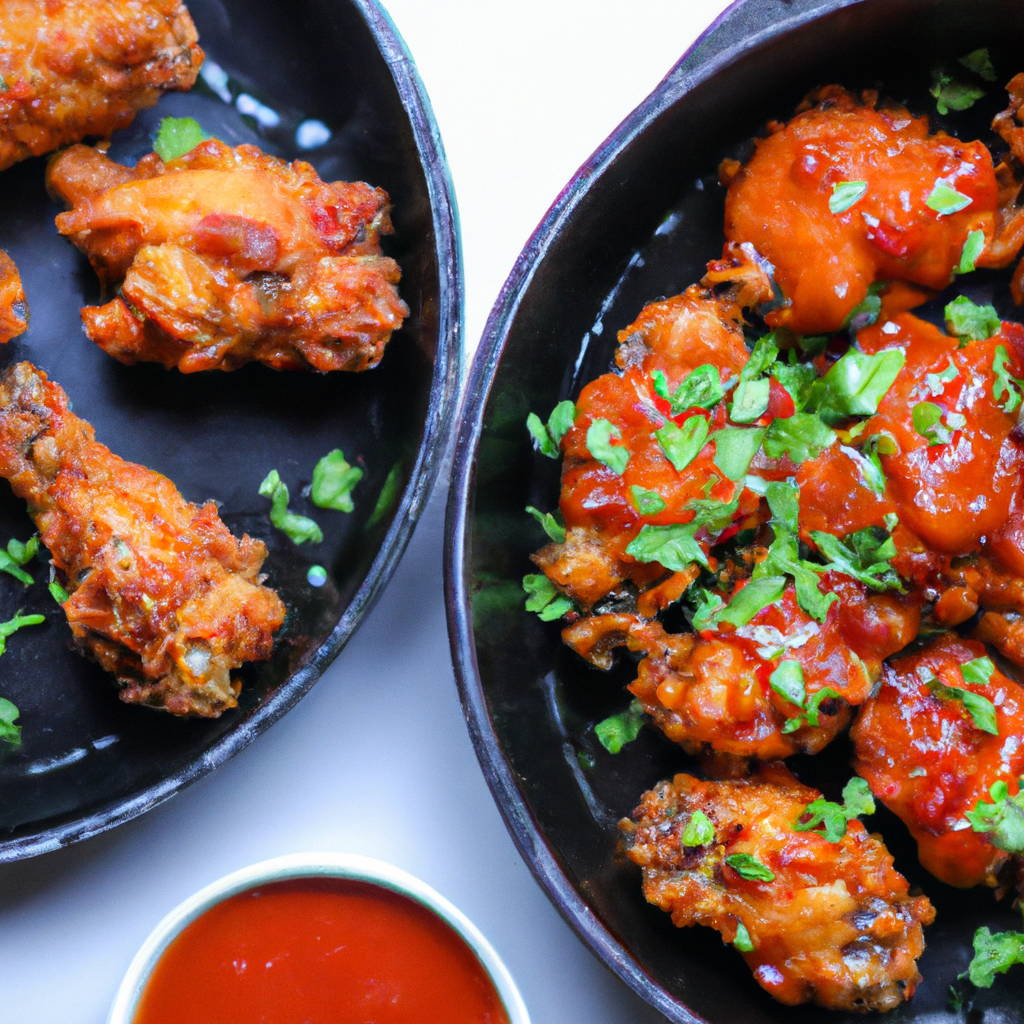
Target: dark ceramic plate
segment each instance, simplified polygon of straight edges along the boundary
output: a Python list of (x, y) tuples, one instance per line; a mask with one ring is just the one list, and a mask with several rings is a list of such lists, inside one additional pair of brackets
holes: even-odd
[[(460, 369), (461, 286), (454, 201), (429, 103), (404, 45), (376, 0), (297, 0), (288, 4), (250, 0), (195, 0), (189, 4), (207, 53), (206, 80), (189, 94), (168, 96), (114, 139), (112, 156), (133, 160), (151, 148), (149, 139), (163, 115), (194, 116), (207, 131), (231, 143), (254, 142), (282, 157), (309, 159), (326, 180), (366, 180), (389, 191), (396, 233), (384, 243), (403, 268), (401, 293), (413, 311), (377, 369), (361, 374), (278, 373), (253, 364), (233, 373), (183, 375), (151, 365), (121, 366), (82, 336), (78, 309), (98, 298), (96, 279), (84, 258), (54, 230), (56, 207), (44, 193), (44, 159), (30, 160), (3, 173), (0, 194), (0, 242), (21, 269), (33, 319), (28, 334), (0, 349), (0, 367), (28, 358), (68, 390), (76, 411), (95, 426), (98, 439), (121, 456), (163, 472), (190, 501), (218, 500), (228, 528), (266, 539), (271, 552), (264, 568), (289, 609), (271, 661), (247, 667), (240, 707), (215, 721), (181, 720), (121, 703), (108, 675), (72, 651), (68, 627), (46, 591), (43, 561), (30, 565), (38, 583), (26, 590), (9, 576), (0, 576), (0, 622), (22, 609), (46, 614), (46, 623), (11, 636), (0, 664), (0, 693), (20, 707), (24, 744), (0, 762), (0, 861), (30, 856), (104, 830), (145, 811), (226, 760), (296, 703), (344, 645), (396, 566), (434, 478), (451, 423)], [(352, 515), (314, 509), (301, 494), (318, 459), (337, 446), (364, 471)], [(276, 467), (292, 491), (294, 510), (315, 516), (325, 530), (323, 544), (298, 548), (268, 523), (268, 502), (256, 493), (265, 474)], [(0, 538), (27, 538), (33, 530), (24, 508), (4, 482), (0, 486)], [(319, 590), (306, 583), (307, 569), (316, 562), (328, 568), (329, 582)], [(306, 152), (297, 140), (323, 141), (326, 132), (311, 121), (327, 126), (331, 139)]]
[[(544, 537), (523, 506), (555, 507), (559, 465), (533, 453), (524, 424), (528, 411), (544, 414), (610, 366), (617, 331), (631, 322), (647, 300), (676, 293), (701, 277), (705, 263), (721, 251), (724, 196), (715, 172), (723, 156), (742, 156), (769, 118), (787, 118), (811, 86), (838, 81), (852, 88), (876, 87), (920, 113), (936, 110), (928, 91), (933, 70), (988, 45), (1004, 82), (1024, 66), (1024, 8), (1018, 0), (828, 0), (742, 0), (725, 14), (567, 186), (529, 243), (495, 305), (473, 367), (456, 454), (457, 473), (450, 496), (446, 559), (449, 623), (462, 698), (476, 750), (507, 825), (538, 879), (571, 925), (613, 971), (673, 1021), (757, 1024), (859, 1019), (776, 1004), (755, 984), (741, 958), (708, 929), (680, 930), (641, 897), (639, 868), (616, 857), (616, 821), (631, 811), (643, 790), (691, 764), (682, 752), (649, 729), (615, 758), (594, 743), (593, 723), (624, 708), (633, 666), (626, 658), (607, 676), (589, 667), (559, 643), (559, 628), (523, 611), (520, 581)], [(1020, 928), (1020, 917), (986, 891), (958, 891), (939, 884), (917, 865), (914, 845), (901, 823), (883, 809), (870, 822), (883, 833), (901, 871), (930, 895), (939, 912), (920, 965), (924, 980), (911, 1004), (890, 1014), (889, 1021), (945, 1022), (964, 1019), (947, 1008), (948, 988), (970, 960), (973, 931), (984, 923), (996, 930)], [(839, 740), (818, 758), (794, 758), (791, 767), (834, 799), (850, 774), (848, 743)], [(977, 998), (971, 1021), (1024, 1021), (1024, 991), (1013, 974)], [(946, 129), (992, 141), (987, 122), (1006, 99), (1000, 85), (972, 111), (947, 118)], [(971, 292), (1019, 319), (1008, 299), (1006, 276), (981, 271), (970, 279)]]

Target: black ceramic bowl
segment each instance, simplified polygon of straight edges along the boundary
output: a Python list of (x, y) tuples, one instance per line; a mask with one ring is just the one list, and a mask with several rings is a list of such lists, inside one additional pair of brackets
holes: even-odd
[[(756, 1024), (849, 1019), (817, 1009), (778, 1006), (756, 985), (741, 958), (708, 929), (675, 930), (667, 916), (642, 900), (639, 868), (616, 856), (617, 820), (631, 811), (643, 790), (691, 764), (682, 752), (650, 729), (614, 758), (594, 742), (593, 723), (627, 706), (623, 687), (634, 675), (627, 657), (608, 675), (592, 669), (560, 644), (559, 627), (524, 612), (520, 579), (533, 569), (527, 557), (547, 540), (523, 507), (555, 508), (560, 466), (534, 453), (523, 421), (531, 410), (544, 415), (610, 366), (617, 331), (629, 324), (647, 301), (677, 293), (701, 277), (705, 263), (721, 251), (724, 194), (715, 173), (722, 157), (743, 155), (769, 118), (787, 118), (810, 87), (837, 81), (853, 88), (875, 87), (919, 113), (936, 111), (928, 91), (935, 67), (957, 68), (957, 59), (981, 45), (989, 47), (1003, 83), (1024, 66), (1024, 8), (1018, 0), (741, 0), (723, 16), (570, 182), (524, 250), (494, 308), (473, 367), (460, 431), (449, 511), (446, 561), (450, 631), (463, 703), (478, 756), (509, 829), (536, 876), (570, 924), (614, 972), (673, 1021)], [(884, 809), (868, 821), (883, 833), (901, 871), (930, 895), (939, 912), (920, 966), (924, 980), (911, 1004), (889, 1015), (890, 1021), (961, 1021), (947, 1006), (948, 987), (968, 965), (975, 928), (1020, 929), (1020, 917), (986, 891), (957, 891), (940, 884), (920, 869), (907, 829)], [(849, 744), (841, 739), (816, 758), (792, 758), (796, 773), (834, 799), (849, 776)], [(1024, 1021), (1021, 979), (1010, 976), (977, 998), (975, 1020)], [(942, 121), (946, 129), (991, 141), (988, 121), (1007, 100), (1000, 84), (975, 109)], [(1016, 319), (1003, 275), (979, 271), (969, 287)], [(926, 314), (941, 312), (942, 298)]]
[[(3, 173), (0, 194), (0, 246), (10, 252), (21, 270), (33, 317), (29, 333), (0, 349), (0, 367), (29, 358), (67, 390), (77, 412), (95, 426), (98, 438), (118, 454), (165, 473), (192, 502), (215, 498), (230, 529), (266, 539), (271, 551), (264, 569), (289, 609), (271, 661), (246, 667), (240, 707), (213, 721), (182, 720), (120, 703), (109, 676), (71, 650), (68, 628), (45, 588), (47, 570), (41, 559), (28, 567), (38, 580), (30, 589), (0, 574), (0, 622), (18, 611), (46, 613), (47, 622), (12, 636), (0, 661), (0, 693), (21, 708), (22, 748), (0, 752), (0, 861), (30, 856), (91, 835), (137, 815), (224, 762), (297, 702), (347, 641), (396, 566), (425, 501), (447, 441), (459, 382), (462, 294), (454, 201), (433, 115), (409, 54), (377, 0), (193, 0), (189, 4), (207, 54), (206, 78), (189, 94), (168, 96), (115, 138), (111, 155), (132, 161), (151, 149), (150, 137), (164, 115), (196, 117), (207, 131), (231, 143), (252, 142), (282, 157), (308, 159), (326, 180), (365, 180), (389, 191), (396, 233), (383, 243), (404, 269), (401, 292), (412, 314), (392, 340), (378, 369), (359, 374), (278, 373), (254, 364), (232, 373), (182, 374), (153, 365), (121, 366), (82, 336), (78, 309), (98, 299), (96, 279), (83, 256), (56, 233), (53, 218), (59, 211), (44, 192), (45, 159), (30, 160)], [(301, 494), (319, 457), (338, 447), (363, 470), (352, 515), (316, 509)], [(316, 518), (325, 532), (324, 543), (297, 548), (268, 522), (268, 501), (257, 494), (260, 481), (275, 467), (292, 490), (292, 509)], [(23, 504), (0, 481), (0, 543), (33, 533)], [(330, 580), (317, 590), (305, 578), (312, 563), (326, 566)], [(298, 143), (325, 137), (313, 120), (328, 127), (330, 140), (306, 151)]]

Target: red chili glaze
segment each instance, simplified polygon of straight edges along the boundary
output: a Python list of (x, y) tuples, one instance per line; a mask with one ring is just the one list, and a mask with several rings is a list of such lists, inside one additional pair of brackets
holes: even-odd
[(212, 908), (184, 929), (161, 957), (143, 993), (133, 1024), (479, 1024), (509, 1024), (492, 983), (471, 951), (448, 925), (414, 900), (365, 883), (323, 879), (273, 883), (229, 898)]
[[(770, 125), (773, 134), (758, 142), (755, 154), (731, 182), (726, 201), (725, 231), (729, 242), (749, 242), (772, 263), (788, 304), (767, 314), (771, 326), (788, 326), (801, 335), (838, 331), (874, 281), (901, 280), (938, 290), (948, 286), (970, 231), (982, 230), (988, 247), (995, 236), (998, 192), (991, 156), (982, 142), (964, 142), (940, 132), (930, 137), (927, 118), (913, 118), (901, 107), (877, 110), (871, 105), (859, 105), (847, 91), (833, 85), (819, 93), (820, 104), (795, 116), (786, 126)], [(940, 180), (971, 200), (966, 209), (947, 215), (928, 208), (927, 201)], [(844, 212), (832, 213), (829, 204), (836, 183), (867, 182), (866, 193)]]
[[(997, 781), (1006, 781), (1012, 795), (1018, 791), (1018, 778), (1024, 774), (1024, 689), (996, 669), (987, 685), (965, 682), (960, 666), (988, 654), (983, 644), (946, 635), (915, 655), (901, 658), (885, 668), (880, 692), (863, 706), (851, 734), (856, 744), (856, 771), (868, 781), (873, 793), (905, 822), (918, 844), (920, 862), (939, 879), (954, 886), (997, 885), (996, 874), (1009, 857), (968, 826), (965, 816)], [(982, 694), (994, 704), (999, 736), (978, 729), (962, 701), (937, 698), (918, 674), (920, 669), (932, 673), (945, 685)]]

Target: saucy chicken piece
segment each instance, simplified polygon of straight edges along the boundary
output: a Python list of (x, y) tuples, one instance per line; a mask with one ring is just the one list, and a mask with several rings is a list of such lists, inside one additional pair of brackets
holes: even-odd
[(1020, 217), (1005, 215), (999, 204), (1009, 205), (1017, 193), (1002, 196), (990, 153), (981, 141), (966, 142), (941, 132), (929, 136), (927, 117), (915, 118), (900, 106), (876, 107), (877, 95), (866, 93), (862, 104), (840, 86), (829, 86), (810, 96), (801, 111), (786, 125), (773, 123), (743, 168), (722, 166), (727, 185), (725, 230), (728, 241), (751, 243), (773, 266), (786, 303), (766, 314), (767, 323), (807, 335), (839, 331), (875, 281), (903, 281), (930, 291), (945, 289), (959, 267), (970, 233), (983, 232), (985, 246), (974, 262), (979, 266), (1007, 266), (1024, 242)]
[(5, 343), (23, 333), (28, 328), (28, 307), (19, 272), (14, 262), (6, 252), (0, 249), (0, 343)]
[(48, 174), (49, 189), (72, 208), (57, 217), (57, 228), (88, 256), (104, 285), (120, 282), (120, 294), (106, 305), (82, 309), (86, 334), (104, 350), (122, 362), (153, 361), (188, 372), (215, 369), (230, 370), (255, 359), (275, 369), (364, 370), (378, 365), (387, 341), (410, 311), (397, 293), (399, 265), (381, 254), (379, 235), (392, 232), (387, 194), (364, 183), (324, 183), (307, 162), (287, 163), (246, 144), (233, 148), (212, 138), (166, 164), (154, 152), (129, 169), (84, 146), (75, 146), (53, 159)]
[[(944, 883), (961, 887), (1002, 884), (1004, 873), (1021, 867), (1024, 861), (993, 846), (984, 835), (973, 831), (965, 815), (987, 797), (993, 784), (1003, 780), (1016, 795), (1019, 777), (1024, 776), (1024, 689), (993, 667), (986, 683), (989, 665), (976, 674), (962, 667), (988, 657), (983, 644), (945, 634), (918, 653), (894, 660), (883, 672), (883, 683), (877, 695), (862, 705), (851, 734), (856, 748), (855, 770), (868, 782), (874, 795), (902, 819), (917, 842), (921, 864)], [(964, 693), (981, 695), (991, 706), (992, 722), (974, 713), (964, 699)], [(998, 734), (987, 731), (994, 724)]]
[(916, 963), (924, 949), (923, 926), (933, 921), (935, 911), (925, 896), (910, 896), (907, 880), (894, 869), (892, 858), (879, 838), (870, 835), (857, 819), (849, 821), (845, 836), (835, 843), (817, 830), (799, 831), (793, 828), (821, 793), (800, 784), (782, 765), (769, 763), (750, 779), (706, 783), (684, 773), (646, 793), (630, 818), (620, 823), (629, 858), (642, 868), (646, 900), (671, 914), (675, 926), (708, 925), (741, 950), (758, 983), (780, 1002), (790, 1005), (811, 1002), (827, 1008), (862, 1012), (888, 1010), (911, 998), (920, 979)]
[(25, 500), (69, 598), (62, 604), (78, 648), (116, 676), (121, 699), (183, 715), (215, 717), (236, 705), (241, 683), (230, 672), (249, 660), (265, 660), (271, 653), (273, 634), (283, 623), (285, 608), (275, 592), (263, 585), (259, 571), (266, 556), (265, 544), (245, 535), (240, 541), (225, 528), (212, 501), (200, 508), (185, 501), (170, 480), (142, 466), (123, 461), (94, 440), (93, 427), (70, 412), (66, 393), (27, 361), (11, 367), (0, 379), (0, 475), (9, 480), (16, 495)]
[(0, 0), (0, 171), (25, 158), (44, 154), (89, 136), (108, 137), (114, 131), (129, 126), (137, 111), (153, 106), (165, 91), (191, 89), (203, 60), (196, 29), (185, 6), (178, 0)]

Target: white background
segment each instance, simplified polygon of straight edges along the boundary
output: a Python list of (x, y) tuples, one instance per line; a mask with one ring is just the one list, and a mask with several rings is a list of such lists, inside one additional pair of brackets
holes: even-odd
[[(652, 1024), (661, 1019), (594, 959), (550, 905), (509, 839), (479, 771), (461, 714), (449, 657), (442, 596), (443, 481), (385, 595), (346, 649), (301, 704), (233, 761), (158, 809), (115, 831), (70, 849), (0, 869), (0, 1020), (5, 1024), (102, 1024), (123, 972), (150, 929), (178, 902), (221, 875), (270, 856), (308, 850), (353, 851), (387, 860), (420, 877), (458, 905), (487, 935), (519, 984), (535, 1024)], [(466, 346), (474, 351), (493, 300), (527, 238), (574, 171), (654, 86), (727, 3), (721, 0), (384, 0), (419, 67), (440, 124), (461, 211), (467, 295)]]

